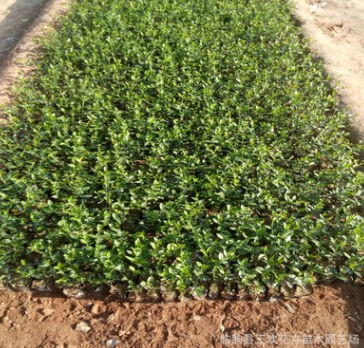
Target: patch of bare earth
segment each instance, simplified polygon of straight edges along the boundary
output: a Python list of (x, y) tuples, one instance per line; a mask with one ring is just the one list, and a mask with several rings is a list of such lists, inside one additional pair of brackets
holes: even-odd
[(0, 67), (8, 54), (16, 44), (20, 37), (24, 35), (28, 30), (34, 19), (38, 16), (41, 9), (48, 0), (2, 0), (0, 7)]
[[(0, 104), (8, 104), (11, 100), (11, 94), (12, 86), (19, 80), (19, 76), (25, 77), (34, 68), (28, 63), (39, 50), (39, 45), (35, 39), (45, 37), (44, 28), (49, 28), (52, 23), (56, 21), (57, 16), (61, 15), (65, 12), (72, 0), (0, 0)], [(6, 122), (6, 115), (0, 112), (0, 124)]]
[[(92, 348), (114, 343), (116, 347), (144, 348), (231, 347), (364, 347), (364, 309), (362, 305), (364, 300), (363, 285), (337, 283), (330, 285), (318, 285), (314, 287), (314, 294), (306, 298), (272, 302), (240, 302), (221, 300), (210, 300), (168, 303), (131, 303), (111, 298), (104, 300), (72, 299), (57, 297), (38, 297), (25, 293), (8, 293), (0, 294), (0, 347), (57, 348), (61, 347), (74, 348), (85, 347)], [(227, 340), (225, 345), (221, 339), (236, 339), (236, 344)], [(221, 332), (221, 324), (225, 329)]]
[[(351, 136), (353, 141), (364, 140), (364, 0), (295, 0), (295, 15), (297, 16), (306, 36), (312, 40), (310, 46), (316, 56), (322, 59), (325, 69), (336, 81), (340, 81), (340, 86), (337, 91), (341, 101), (347, 106), (351, 108), (351, 113), (353, 116), (353, 127), (351, 131)], [(361, 157), (364, 158), (364, 150)]]
[[(59, 348), (130, 347), (134, 348), (227, 347), (364, 347), (364, 288), (362, 284), (352, 284), (337, 282), (333, 284), (322, 284), (314, 286), (314, 294), (306, 298), (296, 298), (286, 301), (244, 302), (213, 300), (167, 303), (134, 303), (124, 302), (114, 297), (103, 299), (70, 299), (60, 296), (38, 297), (33, 293), (11, 292), (0, 293), (0, 348)], [(364, 59), (362, 55), (364, 33), (363, 29), (364, 13), (362, 0), (326, 0), (326, 6), (310, 7), (320, 2), (305, 0), (298, 0), (297, 11), (307, 35), (318, 41), (313, 47), (324, 60), (327, 71), (340, 79), (348, 88), (339, 92), (342, 100), (360, 115), (356, 124), (364, 140), (360, 118), (364, 116), (362, 66)], [(26, 63), (38, 48), (31, 38), (42, 35), (42, 27), (53, 20), (53, 14), (65, 10), (61, 4), (72, 0), (3, 0), (0, 4), (0, 50), (5, 50), (0, 57), (4, 63), (0, 76), (0, 103), (7, 103), (11, 100), (9, 92), (19, 73), (24, 74), (32, 69)], [(33, 5), (28, 12), (16, 11), (23, 5)], [(20, 36), (20, 41), (12, 48)]]

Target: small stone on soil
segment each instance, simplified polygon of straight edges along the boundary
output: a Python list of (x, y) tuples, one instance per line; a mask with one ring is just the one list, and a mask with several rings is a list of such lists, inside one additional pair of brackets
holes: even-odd
[(86, 333), (91, 330), (91, 327), (89, 326), (84, 322), (79, 322), (81, 323), (78, 323), (75, 329), (78, 331), (83, 332), (81, 333)]
[(115, 338), (111, 339), (110, 339), (102, 343), (102, 345), (106, 346), (107, 347), (113, 348), (120, 342)]

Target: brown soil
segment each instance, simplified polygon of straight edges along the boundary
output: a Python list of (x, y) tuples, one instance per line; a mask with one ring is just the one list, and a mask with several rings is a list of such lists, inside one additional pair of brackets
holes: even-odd
[[(11, 93), (12, 87), (18, 80), (20, 76), (24, 77), (31, 72), (33, 68), (30, 61), (39, 50), (39, 45), (35, 39), (41, 37), (45, 37), (44, 28), (49, 28), (51, 24), (55, 22), (58, 16), (62, 15), (66, 10), (72, 0), (0, 0), (0, 104), (8, 104), (11, 100)], [(6, 122), (6, 117), (0, 112), (0, 124)]]
[[(139, 348), (219, 347), (364, 347), (364, 288), (362, 284), (337, 283), (314, 286), (314, 294), (307, 298), (270, 302), (241, 302), (217, 300), (210, 300), (168, 303), (132, 303), (119, 301), (115, 298), (99, 299), (70, 299), (60, 296), (38, 297), (33, 293), (12, 292), (0, 293), (0, 348), (48, 348), (75, 348), (82, 347), (89, 348), (110, 346)], [(342, 100), (360, 115), (356, 124), (358, 137), (364, 138), (364, 127), (360, 123), (364, 115), (363, 69), (364, 55), (364, 13), (362, 0), (326, 0), (327, 6), (309, 7), (313, 5), (320, 5), (319, 1), (298, 0), (296, 12), (307, 35), (318, 41), (312, 47), (324, 61), (326, 70), (334, 76), (341, 79), (348, 88), (339, 92)], [(0, 52), (0, 63), (3, 67), (0, 77), (0, 103), (9, 102), (10, 85), (17, 79), (18, 71), (23, 74), (32, 68), (23, 64), (36, 52), (37, 46), (31, 39), (43, 35), (41, 27), (55, 19), (50, 13), (61, 13), (64, 9), (61, 3), (68, 3), (72, 0), (3, 0), (0, 4)], [(222, 335), (230, 335), (237, 343), (220, 342)], [(21, 35), (21, 39), (13, 49), (14, 44)], [(311, 12), (320, 8), (319, 12)], [(259, 344), (259, 336), (263, 342)]]
[[(116, 347), (144, 348), (230, 347), (364, 347), (364, 285), (337, 283), (330, 285), (318, 285), (314, 287), (314, 295), (305, 298), (274, 302), (240, 302), (217, 300), (209, 300), (168, 303), (132, 303), (119, 301), (114, 298), (98, 300), (39, 297), (25, 293), (10, 293), (0, 294), (0, 347), (55, 348), (104, 347), (103, 343), (115, 339)], [(220, 339), (228, 339), (227, 335), (243, 342), (241, 343), (222, 344)], [(335, 343), (328, 344), (328, 339), (335, 339)], [(297, 334), (298, 343), (292, 338)], [(350, 334), (354, 343), (349, 344)], [(355, 343), (355, 333), (359, 341)], [(256, 343), (248, 343), (251, 338)], [(258, 344), (260, 338), (264, 344)], [(85, 332), (79, 331), (84, 327)], [(314, 342), (321, 339), (321, 343)]]
[[(334, 81), (340, 82), (337, 91), (341, 101), (351, 109), (352, 119), (353, 126), (351, 130), (351, 139), (355, 142), (361, 139), (364, 140), (364, 0), (295, 0), (295, 15), (299, 18), (299, 22), (303, 28), (306, 36), (312, 40), (310, 46), (315, 55), (323, 61), (325, 69), (334, 79)], [(361, 155), (364, 160), (364, 150)]]
[(0, 66), (5, 59), (6, 59), (8, 54), (12, 49), (23, 34), (27, 32), (34, 19), (38, 16), (41, 9), (48, 0), (23, 0), (19, 1), (15, 0), (2, 0), (0, 7)]

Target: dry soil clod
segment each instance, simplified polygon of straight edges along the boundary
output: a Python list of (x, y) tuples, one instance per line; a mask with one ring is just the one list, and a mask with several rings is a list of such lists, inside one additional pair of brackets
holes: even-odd
[(236, 282), (229, 280), (231, 281), (227, 281), (222, 291), (220, 296), (225, 299), (230, 300), (232, 300), (235, 296), (237, 293), (237, 286)]
[(265, 300), (267, 291), (266, 286), (263, 284), (252, 284), (249, 288), (249, 293), (252, 299), (257, 301), (260, 302)]
[(285, 281), (281, 283), (280, 287), (280, 291), (282, 294), (284, 299), (289, 299), (293, 297), (295, 293), (295, 288), (294, 284), (288, 281)]
[(125, 299), (127, 298), (127, 294), (128, 284), (125, 282), (117, 281), (110, 285), (109, 294), (112, 295), (116, 295), (123, 299)]
[(215, 299), (219, 297), (223, 288), (223, 286), (221, 282), (214, 281), (210, 284), (209, 291), (209, 296), (211, 299)]
[(161, 293), (162, 297), (165, 302), (172, 302), (178, 299), (178, 292), (175, 290), (166, 286), (162, 285), (160, 288)]
[(189, 288), (185, 289), (186, 290), (180, 292), (180, 294), (178, 298), (181, 302), (186, 302), (194, 299), (192, 295), (192, 291), (191, 288)]
[(29, 292), (31, 287), (32, 281), (31, 279), (13, 279), (15, 280), (10, 280), (8, 283), (8, 288), (9, 286), (10, 290), (15, 291)]
[(146, 301), (157, 302), (159, 302), (161, 299), (161, 293), (158, 287), (151, 287), (146, 289)]
[(146, 295), (146, 291), (143, 289), (139, 289), (137, 290), (132, 290), (128, 291), (128, 298), (130, 302), (139, 303), (141, 303), (145, 301)]
[(312, 295), (313, 291), (313, 288), (311, 284), (298, 284), (297, 286), (296, 284), (295, 295), (297, 297), (306, 297)]
[(75, 329), (78, 331), (79, 331), (86, 334), (87, 332), (91, 330), (91, 327), (86, 323), (82, 321), (83, 322), (81, 322), (77, 324)]
[(248, 286), (243, 284), (242, 285), (238, 285), (238, 290), (236, 296), (237, 300), (243, 301), (247, 301), (247, 300), (251, 299), (250, 291)]
[(265, 285), (267, 290), (266, 295), (270, 298), (278, 298), (282, 296), (281, 291), (280, 293), (279, 288), (278, 284), (277, 284), (270, 280), (264, 282)]
[(50, 281), (37, 280), (33, 280), (31, 286), (30, 290), (35, 292), (46, 293), (51, 293), (55, 290), (55, 286), (54, 282)]
[(77, 285), (69, 286), (65, 286), (62, 291), (64, 295), (68, 297), (69, 298), (81, 299), (86, 297), (88, 293), (87, 289), (82, 285), (84, 284), (75, 284)]

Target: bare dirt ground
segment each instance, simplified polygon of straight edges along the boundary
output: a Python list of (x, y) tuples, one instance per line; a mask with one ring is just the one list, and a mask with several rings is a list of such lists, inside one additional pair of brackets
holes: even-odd
[[(61, 16), (65, 12), (72, 0), (0, 0), (0, 104), (8, 104), (11, 100), (11, 93), (12, 85), (17, 82), (20, 76), (25, 77), (32, 69), (29, 65), (29, 60), (33, 58), (39, 48), (39, 44), (34, 40), (39, 37), (44, 37), (44, 28), (49, 28), (50, 24), (57, 20), (57, 16)], [(0, 113), (0, 125), (6, 121), (6, 116)]]
[[(353, 141), (364, 140), (364, 0), (295, 0), (295, 16), (300, 17), (299, 21), (304, 30), (306, 37), (312, 39), (311, 48), (317, 57), (321, 58), (324, 64), (326, 71), (337, 81), (341, 81), (340, 86), (337, 90), (339, 96), (341, 100), (347, 107), (352, 107), (351, 112), (353, 116), (353, 127), (351, 131), (351, 137)], [(364, 158), (364, 151), (361, 157)]]
[[(364, 341), (364, 293), (362, 285), (350, 285), (337, 282), (336, 284), (315, 286), (313, 295), (307, 298), (293, 299), (283, 302), (242, 302), (210, 300), (169, 303), (132, 303), (119, 301), (113, 297), (106, 300), (69, 299), (58, 297), (37, 297), (24, 293), (10, 293), (0, 294), (0, 347), (58, 348), (105, 347), (106, 342), (115, 347), (145, 348), (236, 347), (364, 347)], [(235, 339), (236, 343), (221, 343), (221, 339), (228, 339), (228, 335)], [(221, 324), (226, 329), (223, 333), (220, 328)]]
[(24, 0), (20, 1), (16, 0), (2, 0), (0, 7), (0, 65), (6, 58), (8, 54), (15, 45), (21, 36), (28, 30), (34, 19), (38, 16), (40, 11), (47, 1), (48, 0)]
[[(63, 348), (130, 347), (134, 348), (231, 347), (364, 347), (364, 285), (337, 282), (333, 284), (322, 284), (314, 286), (314, 293), (311, 297), (274, 302), (244, 302), (217, 300), (191, 301), (184, 303), (130, 303), (113, 298), (101, 299), (70, 299), (57, 295), (42, 297), (29, 293), (0, 292), (0, 348)], [(340, 90), (341, 100), (359, 115), (355, 124), (357, 137), (364, 139), (364, 0), (326, 0), (326, 5), (322, 2), (307, 0), (298, 0), (296, 11), (308, 37), (318, 41), (310, 46), (324, 61), (328, 73), (341, 80), (346, 89)], [(61, 4), (72, 0), (0, 0), (0, 62), (3, 66), (0, 76), (0, 103), (10, 102), (9, 93), (11, 85), (17, 78), (18, 72), (25, 74), (30, 69), (24, 63), (38, 47), (30, 40), (35, 36), (42, 35), (42, 26), (52, 21), (52, 14), (65, 11)]]

